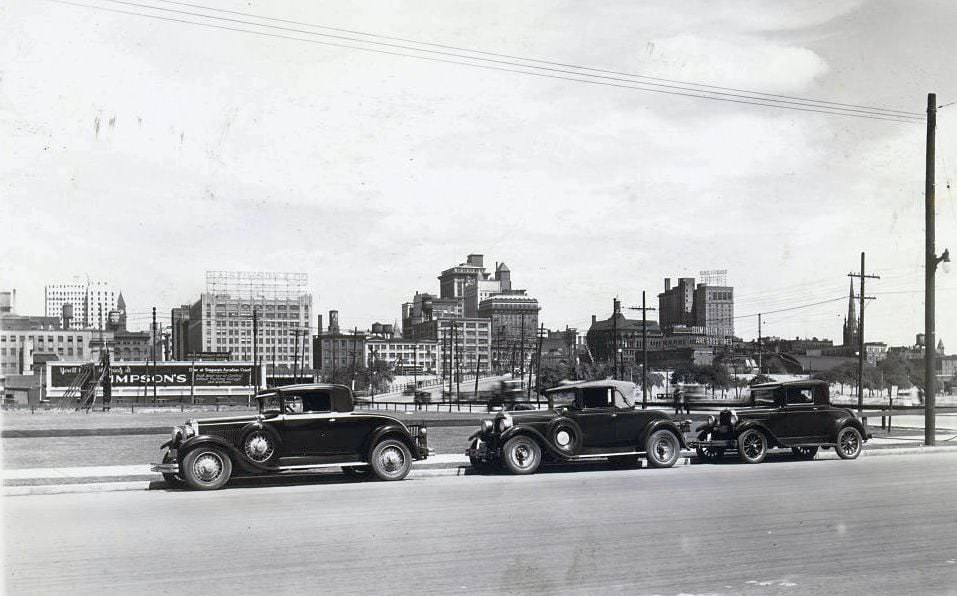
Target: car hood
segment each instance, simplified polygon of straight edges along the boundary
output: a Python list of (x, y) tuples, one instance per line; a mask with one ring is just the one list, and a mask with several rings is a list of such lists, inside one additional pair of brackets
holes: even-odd
[(258, 415), (245, 415), (241, 416), (221, 417), (209, 418), (195, 419), (201, 428), (205, 426), (217, 425), (224, 424), (245, 423), (256, 421), (258, 419)]
[(558, 413), (551, 410), (538, 411), (530, 410), (528, 411), (520, 411), (508, 412), (508, 414), (513, 420), (514, 424), (523, 424), (537, 422), (546, 422), (558, 417)]

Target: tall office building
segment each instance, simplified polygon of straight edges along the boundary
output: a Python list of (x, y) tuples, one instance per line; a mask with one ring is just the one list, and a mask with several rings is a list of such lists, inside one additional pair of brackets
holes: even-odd
[[(253, 315), (255, 311), (257, 320), (257, 359), (265, 365), (270, 373), (297, 370), (312, 363), (311, 321), (312, 307), (312, 296), (308, 291), (308, 274), (301, 273), (207, 271), (206, 276), (206, 291), (189, 308), (185, 353), (228, 352), (230, 360), (252, 361), (253, 357)], [(183, 312), (177, 308), (174, 322), (183, 325)]]
[[(61, 327), (76, 329), (106, 329), (110, 311), (117, 311), (117, 301), (121, 293), (106, 282), (86, 280), (67, 283), (54, 283), (45, 286), (45, 316), (59, 318)], [(72, 320), (64, 320), (64, 305), (72, 305)]]
[(730, 344), (734, 334), (734, 289), (726, 283), (726, 270), (701, 271), (702, 281), (696, 285), (695, 278), (678, 278), (674, 287), (670, 278), (664, 279), (664, 291), (658, 295), (659, 303), (659, 318), (662, 331), (667, 335), (682, 335), (690, 330), (695, 333), (706, 337), (705, 344), (713, 346)]

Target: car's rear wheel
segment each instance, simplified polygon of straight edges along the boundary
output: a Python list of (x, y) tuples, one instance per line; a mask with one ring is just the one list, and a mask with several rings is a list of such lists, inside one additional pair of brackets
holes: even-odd
[(762, 432), (756, 429), (748, 429), (739, 435), (738, 440), (738, 448), (740, 457), (743, 462), (753, 464), (762, 462), (765, 458), (767, 451), (767, 442), (766, 438)]
[(229, 480), (232, 470), (232, 463), (230, 457), (223, 451), (216, 447), (207, 447), (201, 446), (189, 452), (183, 459), (183, 465), (181, 469), (182, 477), (191, 488), (199, 490), (216, 490), (222, 488)]
[(816, 446), (803, 446), (801, 447), (793, 447), (792, 452), (795, 456), (801, 459), (805, 459), (810, 460), (814, 458), (818, 452), (819, 448)]
[[(182, 478), (179, 474), (163, 473), (162, 476), (167, 485), (171, 488), (182, 488), (185, 484)], [(175, 463), (170, 453), (166, 452), (164, 455), (162, 462), (164, 464)]]
[(540, 465), (542, 460), (541, 449), (537, 442), (533, 439), (527, 436), (519, 435), (508, 440), (503, 447), (503, 460), (506, 467), (511, 473), (521, 475), (534, 473)]
[(646, 442), (646, 456), (651, 467), (660, 468), (672, 467), (677, 461), (680, 456), (680, 452), (681, 446), (678, 437), (672, 432), (668, 430), (659, 430), (652, 433), (648, 438)]
[(847, 426), (838, 433), (836, 451), (839, 457), (843, 459), (855, 459), (860, 455), (863, 444), (862, 438), (860, 433), (855, 427)]
[(381, 441), (373, 448), (370, 459), (370, 465), (375, 476), (381, 480), (389, 481), (402, 480), (408, 475), (412, 465), (412, 456), (410, 450), (402, 441), (395, 439), (386, 439)]

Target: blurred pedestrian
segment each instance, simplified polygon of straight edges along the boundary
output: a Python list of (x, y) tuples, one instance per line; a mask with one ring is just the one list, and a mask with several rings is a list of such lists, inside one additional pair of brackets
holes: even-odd
[(690, 415), (690, 406), (687, 394), (687, 392), (681, 392), (681, 402), (684, 408), (686, 414)]
[(674, 399), (675, 415), (680, 414), (681, 409), (682, 397), (682, 393), (680, 388), (676, 387), (674, 391), (673, 398)]

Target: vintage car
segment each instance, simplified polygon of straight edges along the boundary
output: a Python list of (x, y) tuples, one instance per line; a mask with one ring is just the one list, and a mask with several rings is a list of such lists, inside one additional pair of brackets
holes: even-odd
[(274, 474), (296, 472), (320, 468), (341, 467), (345, 473), (358, 476), (371, 473), (381, 480), (401, 480), (410, 472), (412, 461), (426, 458), (430, 451), (427, 445), (427, 431), (424, 426), (408, 425), (388, 415), (354, 411), (352, 393), (347, 386), (328, 384), (299, 384), (269, 389), (257, 395), (259, 415), (190, 420), (183, 426), (173, 427), (171, 439), (161, 447), (166, 450), (162, 464), (153, 464), (153, 471), (161, 473), (168, 484), (204, 490), (220, 489), (234, 475)]
[(473, 467), (479, 470), (491, 467), (502, 467), (514, 474), (532, 474), (545, 462), (574, 462), (607, 459), (619, 465), (637, 465), (639, 456), (644, 455), (652, 467), (670, 467), (676, 463), (684, 446), (683, 427), (687, 428), (688, 422), (677, 422), (663, 411), (637, 409), (633, 401), (634, 384), (622, 381), (592, 381), (564, 385), (547, 390), (548, 409), (516, 413), (500, 412), (492, 419), (483, 420), (481, 429), (470, 437), (470, 446), (466, 453)]
[(749, 407), (722, 410), (716, 418), (711, 415), (704, 424), (696, 428), (697, 440), (691, 442), (701, 460), (714, 461), (720, 458), (728, 451), (737, 451), (741, 460), (747, 463), (758, 463), (764, 460), (769, 448), (790, 448), (796, 456), (812, 460), (820, 448), (834, 448), (842, 459), (854, 459), (860, 454), (864, 442), (871, 437), (866, 425), (866, 419), (858, 419), (850, 409), (830, 405), (828, 383), (818, 380), (758, 384), (751, 388)]

